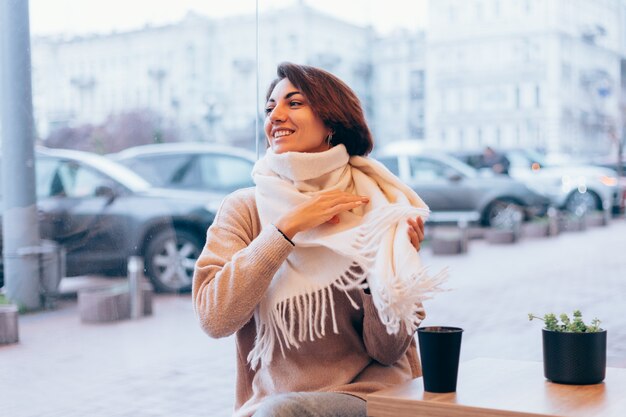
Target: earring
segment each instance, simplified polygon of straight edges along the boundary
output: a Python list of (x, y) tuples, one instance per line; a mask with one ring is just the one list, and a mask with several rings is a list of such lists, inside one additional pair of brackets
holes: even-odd
[(333, 132), (331, 131), (327, 137), (326, 139), (326, 143), (327, 143), (329, 147), (331, 147), (333, 146), (332, 142), (333, 136)]

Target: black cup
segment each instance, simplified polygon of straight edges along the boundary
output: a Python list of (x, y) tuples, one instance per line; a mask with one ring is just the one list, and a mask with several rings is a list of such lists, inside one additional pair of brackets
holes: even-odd
[(432, 326), (426, 327), (418, 328), (418, 333), (419, 347), (422, 367), (424, 387), (425, 391), (437, 393), (454, 392), (456, 390), (461, 342), (463, 329), (455, 327)]

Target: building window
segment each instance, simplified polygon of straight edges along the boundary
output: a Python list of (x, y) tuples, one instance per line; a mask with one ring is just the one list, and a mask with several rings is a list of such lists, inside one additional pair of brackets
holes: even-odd
[(537, 108), (541, 107), (541, 89), (539, 85), (536, 85), (535, 88), (535, 107)]
[(415, 71), (411, 71), (410, 76), (410, 94), (412, 99), (424, 99), (424, 70), (417, 70)]

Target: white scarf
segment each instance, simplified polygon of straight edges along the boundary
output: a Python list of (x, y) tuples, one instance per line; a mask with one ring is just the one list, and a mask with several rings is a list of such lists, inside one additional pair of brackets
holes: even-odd
[(421, 324), (417, 314), (422, 310), (421, 302), (437, 291), (448, 273), (444, 270), (434, 277), (429, 276), (409, 238), (407, 219), (419, 216), (426, 220), (430, 210), (414, 191), (400, 181), (379, 162), (365, 157), (350, 157), (344, 145), (338, 145), (327, 151), (316, 153), (287, 152), (277, 155), (269, 149), (264, 157), (257, 162), (253, 170), (253, 178), (256, 184), (256, 202), (262, 228), (269, 227), (283, 214), (322, 191), (339, 190), (369, 197), (369, 203), (351, 211), (339, 214), (339, 224), (325, 224), (297, 234), (293, 239), (295, 247), (276, 273), (266, 293), (254, 312), (257, 334), (254, 347), (247, 358), (254, 370), (258, 363), (270, 364), (277, 341), (283, 356), (286, 348), (299, 347), (300, 342), (322, 338), (326, 332), (327, 317), (330, 316), (334, 333), (339, 333), (334, 308), (333, 287), (344, 291), (354, 308), (359, 308), (347, 291), (357, 288), (369, 288), (380, 318), (390, 334), (397, 334), (402, 323), (409, 335)]

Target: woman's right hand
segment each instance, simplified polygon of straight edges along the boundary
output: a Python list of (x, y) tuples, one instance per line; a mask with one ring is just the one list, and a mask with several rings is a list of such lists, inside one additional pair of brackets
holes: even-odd
[(369, 202), (368, 196), (361, 196), (341, 191), (331, 191), (323, 192), (295, 207), (294, 209), (280, 217), (274, 225), (281, 231), (291, 240), (297, 233), (311, 229), (327, 222), (334, 224), (339, 223), (339, 214), (353, 209)]

